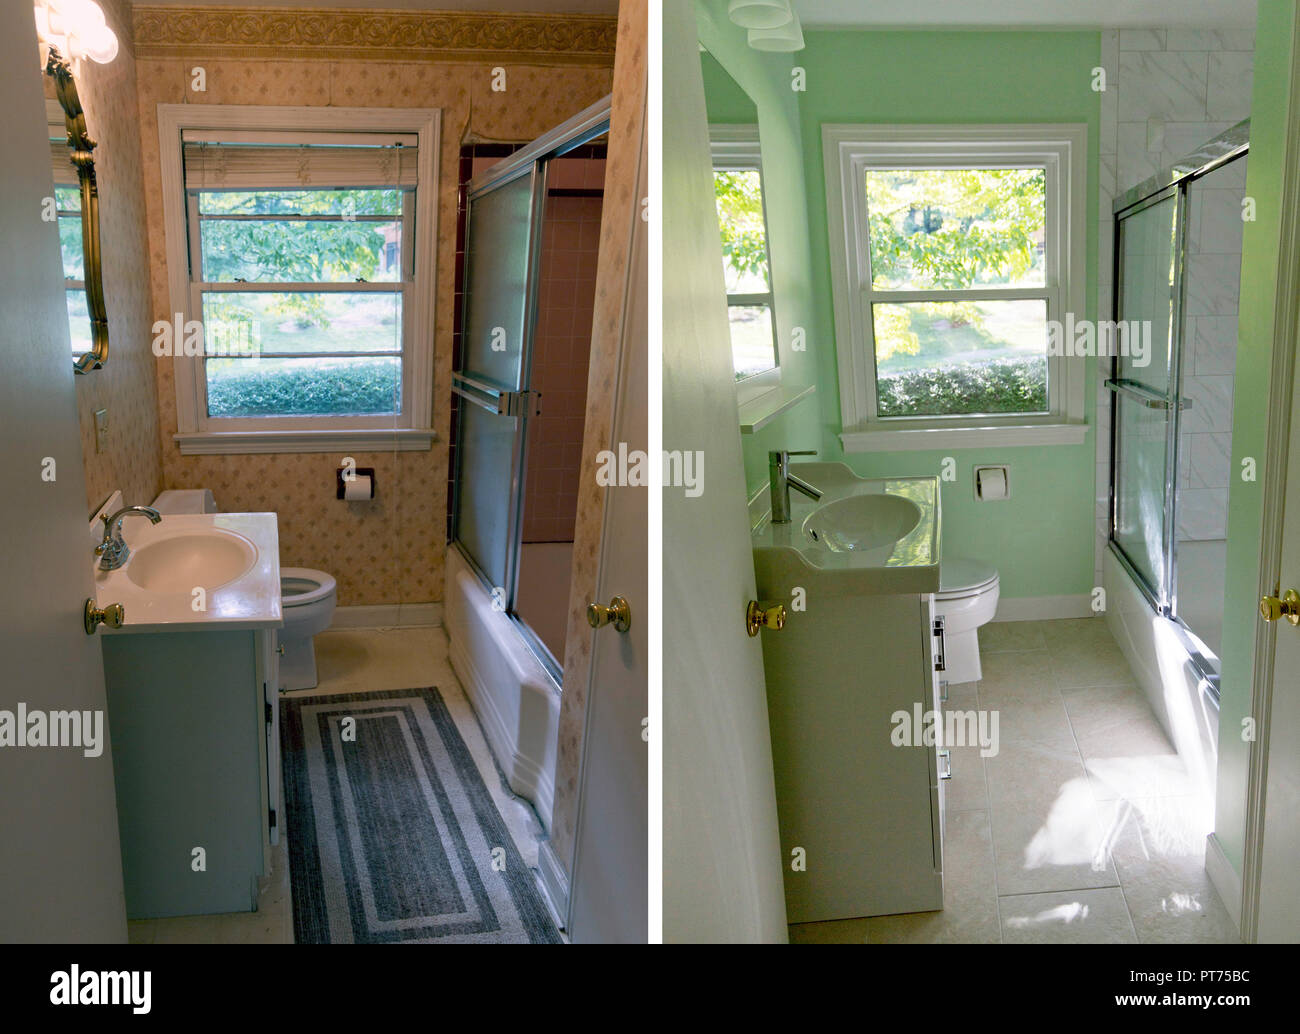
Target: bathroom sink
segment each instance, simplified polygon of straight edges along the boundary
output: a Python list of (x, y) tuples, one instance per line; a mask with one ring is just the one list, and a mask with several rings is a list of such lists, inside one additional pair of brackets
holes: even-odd
[(237, 533), (215, 528), (205, 533), (176, 535), (148, 543), (134, 552), (126, 566), (127, 577), (143, 589), (162, 593), (191, 592), (198, 586), (210, 591), (230, 583), (250, 570), (257, 558), (257, 551), (250, 541)]
[[(96, 606), (121, 604), (125, 614), (121, 629), (99, 628), (101, 635), (203, 631), (225, 632), (277, 628), (283, 626), (277, 521), (275, 513), (212, 513), (208, 514), (166, 514), (156, 526), (145, 519), (126, 521), (120, 532), (131, 553), (124, 565), (112, 571), (101, 571), (91, 548), (102, 538), (102, 523), (95, 517), (89, 525), (90, 536), (83, 548), (94, 577)], [(120, 493), (116, 493), (99, 511), (121, 507)]]
[(880, 595), (933, 593), (939, 589), (940, 551), (940, 489), (935, 476), (861, 478), (843, 463), (811, 462), (794, 464), (791, 469), (823, 494), (816, 502), (792, 492), (790, 522), (773, 523), (768, 514), (754, 526), (751, 539), (759, 599), (778, 600), (804, 597), (810, 610), (820, 599)]
[(803, 524), (805, 534), (834, 552), (875, 549), (895, 543), (913, 531), (921, 520), (922, 511), (912, 500), (893, 494), (852, 495), (823, 505), (807, 517)]

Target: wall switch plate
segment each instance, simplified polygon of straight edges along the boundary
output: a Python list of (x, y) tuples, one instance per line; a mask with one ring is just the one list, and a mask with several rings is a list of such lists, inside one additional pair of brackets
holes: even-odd
[(103, 453), (108, 447), (108, 417), (106, 407), (94, 411), (95, 435), (95, 453)]

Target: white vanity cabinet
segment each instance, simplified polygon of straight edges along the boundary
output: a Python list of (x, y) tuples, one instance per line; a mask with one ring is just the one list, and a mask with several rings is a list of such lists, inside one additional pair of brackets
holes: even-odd
[(108, 635), (102, 641), (128, 918), (136, 919), (256, 910), (260, 878), (271, 873), (271, 844), (279, 837), (278, 660), (274, 627), (248, 630), (194, 630)]
[[(942, 646), (931, 594), (839, 595), (829, 586), (807, 595), (806, 611), (790, 610), (783, 629), (763, 631), (763, 649), (788, 921), (796, 923), (939, 909), (943, 907), (942, 860), (945, 758), (941, 742), (923, 743), (922, 736), (929, 715), (939, 709)], [(789, 601), (795, 586), (778, 579), (765, 584), (760, 571), (759, 592), (764, 600)], [(900, 713), (907, 716), (907, 745), (894, 743)]]

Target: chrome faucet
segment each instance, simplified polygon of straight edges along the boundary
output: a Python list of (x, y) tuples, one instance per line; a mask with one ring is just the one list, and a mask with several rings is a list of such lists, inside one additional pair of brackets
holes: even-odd
[(791, 519), (790, 512), (790, 488), (794, 488), (814, 501), (820, 499), (822, 495), (821, 491), (791, 472), (789, 460), (791, 456), (816, 455), (814, 451), (781, 451), (769, 451), (769, 471), (771, 510), (771, 523), (789, 523)]
[(100, 557), (99, 569), (104, 572), (118, 569), (124, 565), (130, 556), (130, 550), (122, 538), (121, 533), (122, 522), (126, 516), (137, 514), (148, 517), (152, 524), (157, 525), (162, 519), (162, 515), (154, 508), (143, 506), (129, 506), (121, 509), (111, 516), (101, 513), (100, 518), (104, 523), (104, 539), (95, 547), (94, 554)]

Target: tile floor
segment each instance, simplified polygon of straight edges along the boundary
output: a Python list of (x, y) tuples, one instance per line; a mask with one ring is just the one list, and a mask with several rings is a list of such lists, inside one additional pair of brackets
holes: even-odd
[(1213, 817), (1190, 781), (1102, 619), (989, 624), (981, 630), (982, 681), (950, 686), (948, 708), (999, 712), (999, 752), (984, 760), (978, 746), (952, 747), (952, 780), (948, 783), (945, 843), (945, 907), (942, 911), (791, 926), (791, 942), (1159, 943), (1236, 943), (1236, 928), (1204, 871), (1205, 840)]
[[(539, 840), (544, 836), (536, 815), (527, 803), (511, 794), (505, 786), (472, 709), (447, 659), (447, 638), (442, 628), (334, 629), (315, 638), (320, 685), (315, 689), (285, 695), (304, 696), (437, 686), (477, 764), (478, 768), (526, 863), (536, 871)], [(262, 888), (258, 912), (136, 921), (128, 923), (131, 943), (293, 943), (293, 923), (285, 834), (273, 852), (273, 873)]]

